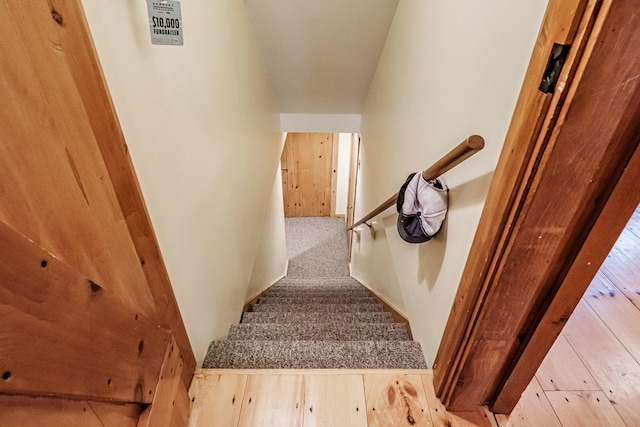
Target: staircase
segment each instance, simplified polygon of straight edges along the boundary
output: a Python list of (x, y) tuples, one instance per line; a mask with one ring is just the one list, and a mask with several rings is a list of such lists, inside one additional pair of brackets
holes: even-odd
[(227, 340), (211, 342), (203, 366), (205, 368), (265, 369), (270, 368), (289, 369), (424, 369), (426, 365), (419, 343), (411, 341), (405, 323), (395, 323), (391, 312), (383, 312), (383, 307), (367, 289), (349, 275), (347, 239), (343, 218), (306, 217), (285, 219), (289, 265), (287, 276), (264, 292), (243, 314), (240, 323), (231, 325)]
[(392, 314), (383, 310), (383, 306), (360, 284), (352, 278), (300, 279), (285, 278), (267, 290), (242, 316), (241, 322), (230, 327), (227, 341), (212, 341), (204, 361), (203, 368), (265, 369), (269, 368), (294, 369), (425, 369), (426, 365), (419, 343), (411, 341), (405, 323), (394, 323)]

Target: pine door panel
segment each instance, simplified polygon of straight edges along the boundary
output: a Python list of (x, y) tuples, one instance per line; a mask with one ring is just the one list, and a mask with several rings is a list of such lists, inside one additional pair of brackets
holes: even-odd
[(289, 133), (286, 139), (281, 161), (285, 217), (326, 216), (330, 216), (331, 212), (333, 133)]

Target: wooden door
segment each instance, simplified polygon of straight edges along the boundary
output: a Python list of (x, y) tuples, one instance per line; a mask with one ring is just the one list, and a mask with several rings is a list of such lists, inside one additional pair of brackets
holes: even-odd
[(330, 216), (332, 211), (332, 167), (333, 133), (288, 133), (286, 139), (281, 161), (285, 217)]
[(3, 101), (0, 105), (0, 314), (0, 425), (134, 425), (185, 426), (188, 409), (187, 390), (196, 364), (134, 172), (79, 1), (9, 0), (0, 3), (0, 85)]
[[(549, 4), (510, 127), (434, 365), (434, 382), (438, 395), (449, 410), (466, 411), (488, 402), (494, 411), (506, 413), (511, 411), (603, 261), (640, 200), (637, 183), (640, 178), (640, 79), (640, 51), (634, 48), (640, 44), (640, 15), (636, 14), (637, 2), (630, 0), (552, 0)], [(538, 89), (555, 42), (570, 47), (555, 90), (545, 93)]]

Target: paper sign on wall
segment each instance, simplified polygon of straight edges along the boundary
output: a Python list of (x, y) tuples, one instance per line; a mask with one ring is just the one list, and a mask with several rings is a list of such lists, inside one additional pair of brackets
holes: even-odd
[(169, 0), (147, 0), (151, 40), (153, 45), (183, 45), (183, 30), (182, 26), (180, 2)]

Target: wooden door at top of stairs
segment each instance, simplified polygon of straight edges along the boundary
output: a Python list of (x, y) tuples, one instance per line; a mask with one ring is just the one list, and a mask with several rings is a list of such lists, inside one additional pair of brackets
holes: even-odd
[(332, 167), (333, 133), (288, 133), (286, 139), (281, 160), (284, 207), (285, 217), (331, 216), (332, 190)]
[(89, 32), (80, 1), (0, 1), (0, 91), (3, 97), (0, 113), (0, 327), (0, 425), (130, 426), (185, 426), (189, 403), (187, 390), (196, 364), (160, 253)]

